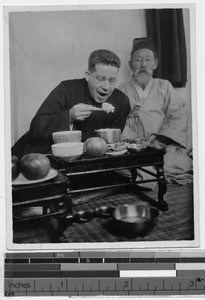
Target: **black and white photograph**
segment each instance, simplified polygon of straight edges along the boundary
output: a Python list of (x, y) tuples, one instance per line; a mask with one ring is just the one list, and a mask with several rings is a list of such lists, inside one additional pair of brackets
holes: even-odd
[(6, 169), (8, 247), (12, 249), (40, 248), (83, 249), (158, 247), (199, 247), (199, 222), (197, 158), (195, 40), (195, 9), (191, 4), (146, 6), (141, 5), (49, 6), (16, 6), (4, 7), (5, 96), (7, 171)]

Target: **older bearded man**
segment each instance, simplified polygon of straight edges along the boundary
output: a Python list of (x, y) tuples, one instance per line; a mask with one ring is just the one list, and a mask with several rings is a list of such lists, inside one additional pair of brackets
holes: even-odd
[(165, 175), (172, 181), (176, 181), (182, 184), (192, 181), (191, 171), (192, 169), (192, 159), (187, 155), (188, 149), (186, 149), (188, 137), (187, 133), (188, 123), (188, 113), (186, 103), (173, 87), (169, 81), (157, 78), (153, 78), (153, 73), (158, 64), (157, 53), (151, 44), (146, 41), (141, 41), (134, 45), (131, 54), (131, 58), (129, 62), (130, 69), (132, 70), (133, 75), (130, 81), (123, 84), (118, 88), (127, 95), (130, 101), (131, 111), (127, 119), (126, 125), (122, 135), (122, 139), (130, 139), (145, 138), (149, 139), (153, 135), (160, 135), (161, 140), (163, 140), (167, 146), (167, 152), (165, 155)]

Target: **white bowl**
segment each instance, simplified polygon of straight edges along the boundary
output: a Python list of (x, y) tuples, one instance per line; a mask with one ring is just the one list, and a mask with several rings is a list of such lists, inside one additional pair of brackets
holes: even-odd
[(59, 143), (51, 145), (51, 149), (54, 156), (62, 160), (69, 161), (75, 160), (76, 159), (80, 157), (83, 153), (83, 149), (84, 143), (82, 142), (70, 142), (66, 143)]
[(34, 206), (36, 207), (29, 207), (21, 209), (16, 210), (14, 213), (14, 218), (18, 218), (18, 219), (22, 218), (26, 218), (39, 216), (43, 215), (43, 207), (39, 206)]
[(58, 143), (75, 142), (81, 142), (82, 136), (82, 131), (78, 130), (75, 130), (71, 131), (65, 131), (53, 132), (52, 135), (53, 140), (55, 144)]

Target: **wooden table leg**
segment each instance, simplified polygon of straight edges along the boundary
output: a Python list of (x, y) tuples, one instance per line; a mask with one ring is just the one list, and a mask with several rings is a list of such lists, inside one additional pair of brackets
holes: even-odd
[(161, 166), (157, 166), (157, 170), (158, 186), (158, 198), (159, 206), (161, 210), (166, 211), (168, 210), (168, 205), (166, 201), (164, 200), (164, 196), (167, 190), (167, 186), (166, 181), (164, 176), (164, 172), (163, 165), (159, 165)]
[(131, 174), (132, 182), (135, 182), (137, 177), (137, 168), (135, 167), (133, 168), (131, 168)]
[[(157, 182), (158, 180), (158, 199), (157, 201), (152, 198), (145, 193), (136, 185), (134, 189), (137, 194), (145, 201), (148, 201), (150, 204), (163, 211), (167, 211), (168, 209), (168, 205), (166, 201), (164, 200), (164, 196), (167, 190), (167, 186), (166, 181), (164, 176), (163, 163), (162, 165), (158, 165), (156, 168), (157, 172), (156, 177)], [(137, 174), (137, 170), (136, 168), (132, 168), (131, 171), (132, 177), (132, 181), (133, 183), (135, 179), (136, 181)]]

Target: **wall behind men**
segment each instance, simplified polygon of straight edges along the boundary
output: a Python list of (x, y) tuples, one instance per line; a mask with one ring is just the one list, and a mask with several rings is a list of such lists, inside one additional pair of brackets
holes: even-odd
[(122, 67), (120, 71), (118, 84), (127, 79), (129, 70), (127, 61), (131, 47), (133, 38), (146, 35), (144, 14), (144, 10), (102, 10), (96, 11), (81, 10), (73, 11), (69, 10), (67, 11), (47, 11), (35, 12), (31, 11), (10, 13), (10, 49), (11, 71), (11, 128), (12, 144), (24, 133), (28, 130), (32, 118), (41, 104), (53, 88), (59, 84), (62, 80), (84, 77), (89, 54), (94, 50), (102, 48), (106, 48), (112, 50), (119, 56), (122, 61)]
[[(87, 65), (88, 55), (94, 50), (104, 48), (114, 51), (120, 57), (122, 64), (119, 74), (118, 80), (118, 84), (129, 79), (131, 75), (128, 64), (133, 39), (137, 37), (142, 37), (146, 36), (145, 16), (143, 9), (126, 9), (118, 10), (114, 9), (104, 10), (61, 10), (49, 11), (35, 11), (31, 10), (22, 12), (10, 12), (9, 17), (10, 69), (11, 99), (11, 146), (29, 129), (30, 122), (37, 110), (50, 92), (55, 87), (64, 79), (83, 78)], [(185, 93), (190, 93), (186, 88)]]

